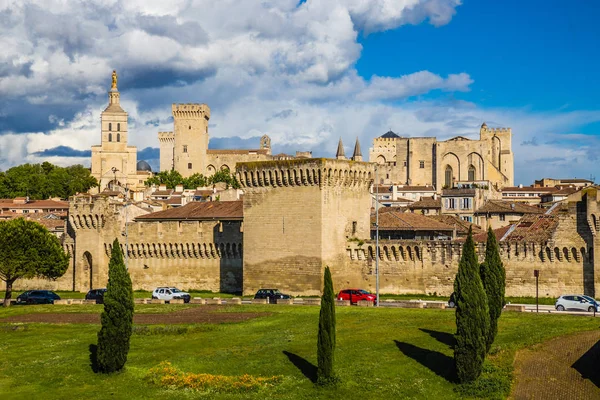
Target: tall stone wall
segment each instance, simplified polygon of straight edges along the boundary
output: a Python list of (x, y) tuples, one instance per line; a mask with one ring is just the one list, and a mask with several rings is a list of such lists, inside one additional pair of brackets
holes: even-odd
[(373, 166), (367, 163), (322, 159), (272, 161), (238, 164), (237, 176), (244, 190), (244, 238), (246, 249), (244, 257), (244, 294), (251, 294), (261, 287), (275, 287), (293, 294), (321, 294), (323, 266), (330, 264), (334, 266), (349, 237), (368, 237), (370, 200), (368, 190), (373, 178)]

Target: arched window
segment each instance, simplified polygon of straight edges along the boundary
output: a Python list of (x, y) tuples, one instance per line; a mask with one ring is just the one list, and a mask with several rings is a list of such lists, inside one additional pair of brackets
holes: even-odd
[(120, 131), (120, 123), (117, 123), (117, 131)]
[(476, 172), (475, 167), (472, 165), (470, 165), (468, 171), (468, 180), (470, 181), (474, 181), (477, 179), (475, 178)]
[(446, 187), (451, 188), (452, 186), (453, 176), (453, 172), (452, 167), (451, 167), (448, 165), (445, 170), (445, 178), (444, 182)]
[(112, 123), (109, 123), (108, 126), (108, 130), (111, 131), (112, 131)]
[(108, 136), (108, 141), (111, 142), (112, 140), (112, 133), (109, 133)]
[(120, 142), (120, 133), (117, 133), (117, 142)]

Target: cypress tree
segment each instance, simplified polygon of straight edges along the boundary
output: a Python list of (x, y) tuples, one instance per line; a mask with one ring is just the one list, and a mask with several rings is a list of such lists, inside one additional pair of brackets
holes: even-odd
[(454, 285), (456, 304), (456, 321), (457, 331), (455, 336), (456, 342), (454, 353), (455, 365), (458, 378), (460, 382), (471, 382), (478, 378), (481, 372), (486, 353), (486, 343), (489, 326), (489, 315), (487, 299), (479, 273), (479, 266), (477, 258), (471, 228), (468, 237), (463, 247), (462, 255)]
[(488, 231), (485, 260), (481, 266), (480, 273), (483, 285), (487, 296), (489, 312), (490, 328), (487, 336), (486, 351), (488, 353), (496, 337), (498, 328), (498, 322), (504, 305), (505, 285), (505, 272), (503, 264), (500, 257), (498, 245), (495, 236), (490, 226)]
[(124, 263), (119, 241), (114, 239), (109, 266), (109, 278), (106, 292), (104, 296), (104, 310), (101, 316), (101, 329), (98, 333), (97, 362), (99, 371), (106, 373), (116, 372), (123, 368), (127, 359), (132, 331), (132, 327), (134, 306), (132, 285), (130, 277)]
[(335, 382), (336, 380), (333, 369), (334, 363), (334, 355), (336, 340), (335, 300), (332, 279), (329, 267), (326, 266), (324, 276), (324, 287), (321, 302), (319, 321), (317, 357), (318, 360), (317, 383), (321, 385), (327, 385)]

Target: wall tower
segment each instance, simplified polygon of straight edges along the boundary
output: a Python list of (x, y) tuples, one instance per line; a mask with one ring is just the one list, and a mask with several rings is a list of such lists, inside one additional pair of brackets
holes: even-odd
[[(208, 141), (208, 122), (210, 118), (210, 108), (205, 104), (172, 104), (172, 112), (174, 120), (174, 136), (173, 167), (184, 177), (188, 177), (196, 173), (206, 174)], [(161, 170), (163, 169), (161, 154)]]

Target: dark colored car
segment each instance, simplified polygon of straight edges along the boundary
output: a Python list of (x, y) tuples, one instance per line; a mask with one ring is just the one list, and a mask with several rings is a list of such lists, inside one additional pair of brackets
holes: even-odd
[(276, 298), (277, 299), (291, 299), (290, 295), (285, 294), (281, 293), (278, 289), (259, 289), (253, 298), (258, 299), (269, 299), (268, 303), (274, 303)]
[(53, 292), (48, 290), (32, 290), (24, 292), (17, 297), (17, 304), (53, 304), (55, 300), (60, 300), (60, 296)]
[(340, 291), (337, 297), (338, 300), (350, 300), (351, 304), (356, 304), (359, 300), (363, 300), (372, 301), (375, 305), (376, 301), (376, 295), (369, 292), (365, 290), (359, 289), (345, 289)]
[(107, 290), (106, 288), (101, 288), (103, 289), (95, 289), (89, 290), (85, 297), (86, 300), (95, 300), (97, 305), (98, 304), (103, 304), (103, 301), (104, 295)]

